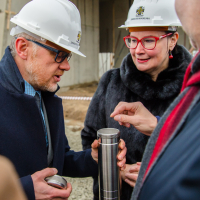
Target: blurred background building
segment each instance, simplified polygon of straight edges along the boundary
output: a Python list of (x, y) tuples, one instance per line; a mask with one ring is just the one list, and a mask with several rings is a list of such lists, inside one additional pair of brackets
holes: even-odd
[[(123, 58), (129, 51), (124, 44), (123, 37), (129, 34), (127, 30), (117, 28), (124, 23), (127, 17), (128, 11), (134, 0), (70, 0), (78, 7), (81, 16), (82, 32), (82, 36), (80, 46), (80, 51), (86, 55), (86, 58), (73, 54), (70, 64), (71, 68), (69, 72), (65, 73), (59, 85), (62, 87), (78, 84), (86, 83), (94, 81), (98, 81), (104, 72), (112, 68), (120, 67)], [(31, 0), (0, 0), (0, 59), (3, 56), (5, 48), (10, 44), (11, 37), (9, 33), (14, 24), (10, 23), (10, 19), (13, 15), (17, 14), (24, 5)], [(184, 45), (189, 51), (191, 47), (188, 38), (181, 27), (178, 30), (180, 37), (178, 43)], [(37, 10), (35, 12), (37, 15)]]

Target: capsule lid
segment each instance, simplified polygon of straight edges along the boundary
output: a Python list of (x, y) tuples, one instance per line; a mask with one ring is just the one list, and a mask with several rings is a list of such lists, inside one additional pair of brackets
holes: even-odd
[(67, 184), (66, 178), (65, 180), (62, 176), (56, 175), (53, 176), (50, 176), (45, 178), (45, 179), (49, 185), (59, 188), (65, 188)]
[(115, 138), (120, 137), (120, 131), (118, 129), (112, 128), (104, 128), (97, 131), (97, 136), (103, 138)]

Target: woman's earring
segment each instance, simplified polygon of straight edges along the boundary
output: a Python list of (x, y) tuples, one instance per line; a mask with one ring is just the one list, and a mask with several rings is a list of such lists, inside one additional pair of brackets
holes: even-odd
[(169, 59), (172, 59), (173, 57), (171, 50), (169, 50)]

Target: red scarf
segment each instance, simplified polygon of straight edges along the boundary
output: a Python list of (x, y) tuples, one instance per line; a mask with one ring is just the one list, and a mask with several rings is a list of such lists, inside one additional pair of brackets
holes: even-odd
[(193, 85), (193, 87), (190, 87), (190, 88), (184, 97), (183, 97), (172, 111), (166, 120), (161, 130), (156, 143), (152, 154), (145, 173), (143, 180), (145, 179), (147, 174), (162, 150), (177, 127), (182, 118), (182, 117), (187, 110), (191, 104), (194, 98), (199, 90), (199, 87), (194, 87), (195, 84), (200, 82), (200, 71), (191, 76), (191, 69), (194, 61), (200, 52), (200, 51), (199, 51), (190, 64), (187, 69), (185, 74), (181, 92), (187, 87)]

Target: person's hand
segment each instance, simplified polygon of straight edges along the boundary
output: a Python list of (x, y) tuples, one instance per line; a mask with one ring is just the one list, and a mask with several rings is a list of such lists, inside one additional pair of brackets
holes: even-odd
[(98, 140), (94, 140), (94, 141), (91, 146), (92, 149), (91, 154), (93, 159), (98, 163), (98, 149), (100, 145), (100, 143), (99, 145), (100, 138), (98, 142)]
[(157, 124), (157, 118), (148, 111), (141, 102), (128, 103), (124, 102), (120, 102), (115, 108), (114, 112), (109, 116), (114, 118), (114, 120), (118, 121), (120, 125), (123, 125), (129, 128), (131, 123), (137, 130), (146, 135), (150, 136), (151, 134), (154, 130)]
[(120, 139), (119, 146), (118, 144), (119, 151), (117, 157), (118, 161), (117, 164), (121, 171), (123, 171), (125, 169), (126, 165), (125, 166), (126, 161), (126, 157), (127, 149), (125, 143), (123, 139)]
[(120, 172), (122, 180), (123, 180), (132, 187), (135, 187), (136, 182), (138, 177), (139, 169), (140, 171), (141, 162), (137, 162), (136, 164), (126, 164), (126, 166), (125, 170), (124, 170)]
[(70, 183), (67, 183), (67, 187), (64, 189), (58, 189), (54, 187), (48, 185), (46, 181), (44, 179), (49, 176), (53, 176), (53, 175), (57, 174), (57, 169), (53, 168), (47, 168), (40, 171), (38, 171), (31, 175), (33, 182), (35, 195), (35, 199), (38, 200), (67, 200), (71, 193), (72, 189), (72, 187)]
[[(127, 148), (126, 148), (124, 140), (120, 139), (119, 146), (118, 144), (119, 151), (117, 157), (118, 160), (117, 165), (119, 166), (120, 170), (124, 170), (125, 169), (126, 157)], [(92, 143), (91, 148), (92, 146), (92, 150), (91, 154), (94, 160), (98, 163), (98, 149), (99, 145), (100, 145), (98, 140), (96, 140)]]

